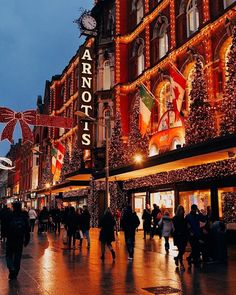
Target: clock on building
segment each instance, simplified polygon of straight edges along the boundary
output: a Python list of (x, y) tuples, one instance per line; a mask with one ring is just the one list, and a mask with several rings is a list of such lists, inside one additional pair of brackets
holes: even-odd
[(95, 19), (95, 18), (90, 15), (86, 14), (84, 14), (81, 18), (81, 24), (84, 29), (91, 31), (95, 29), (97, 25), (97, 23)]

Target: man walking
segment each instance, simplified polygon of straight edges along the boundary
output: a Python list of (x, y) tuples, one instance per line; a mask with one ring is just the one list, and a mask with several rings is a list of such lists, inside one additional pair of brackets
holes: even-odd
[(29, 222), (26, 215), (22, 211), (20, 202), (13, 202), (13, 212), (10, 213), (8, 217), (7, 235), (6, 252), (6, 258), (7, 266), (9, 270), (9, 280), (16, 280), (20, 269), (21, 258), (23, 249), (23, 244), (26, 248), (30, 240), (30, 229)]
[(132, 207), (129, 205), (128, 205), (124, 215), (123, 216), (121, 220), (121, 224), (123, 231), (124, 229), (125, 239), (126, 245), (129, 256), (128, 259), (131, 260), (133, 259), (134, 252), (135, 232), (136, 228), (139, 226), (140, 222), (138, 217), (135, 212), (132, 212)]
[(81, 217), (82, 217), (81, 220), (81, 227), (83, 234), (83, 235), (87, 240), (87, 249), (91, 248), (90, 247), (90, 236), (89, 232), (90, 228), (90, 221), (91, 217), (89, 212), (87, 208), (88, 207), (84, 205), (83, 207), (83, 211)]

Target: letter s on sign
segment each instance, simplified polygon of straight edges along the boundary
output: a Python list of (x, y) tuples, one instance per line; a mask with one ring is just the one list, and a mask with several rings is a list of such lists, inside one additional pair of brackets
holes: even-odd
[(85, 145), (90, 145), (91, 143), (91, 137), (90, 139), (91, 135), (89, 134), (83, 134), (82, 137), (82, 144)]

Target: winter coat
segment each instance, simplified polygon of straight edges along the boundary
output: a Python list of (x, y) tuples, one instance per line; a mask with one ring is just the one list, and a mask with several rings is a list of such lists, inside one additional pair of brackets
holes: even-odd
[(83, 232), (88, 231), (90, 228), (90, 221), (91, 217), (88, 210), (84, 210), (81, 216), (82, 217), (81, 224), (81, 228)]
[(172, 219), (168, 216), (164, 215), (159, 222), (158, 225), (159, 226), (163, 237), (167, 237), (171, 236), (171, 235), (173, 231), (173, 224)]
[(144, 231), (150, 231), (151, 227), (151, 225), (152, 217), (151, 212), (146, 209), (145, 208), (142, 215), (143, 223), (143, 227)]
[(187, 244), (188, 234), (187, 222), (186, 221), (184, 217), (174, 216), (172, 221), (173, 221), (174, 230), (173, 233), (174, 245), (178, 246), (181, 243)]
[(134, 213), (131, 211), (126, 213), (121, 220), (121, 226), (124, 231), (126, 236), (130, 236), (130, 237), (134, 238), (135, 234), (135, 231), (138, 226), (139, 226), (140, 222), (138, 217), (136, 213)]
[(111, 214), (107, 213), (108, 214), (104, 214), (100, 221), (100, 224), (99, 224), (101, 228), (99, 237), (99, 241), (103, 242), (101, 243), (106, 243), (110, 244), (111, 242), (115, 241), (114, 228), (115, 224), (115, 220), (113, 216)]

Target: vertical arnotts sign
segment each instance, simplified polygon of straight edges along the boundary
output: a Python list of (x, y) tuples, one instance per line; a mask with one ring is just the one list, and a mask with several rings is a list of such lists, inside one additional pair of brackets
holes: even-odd
[[(79, 62), (79, 81), (78, 79), (79, 85), (78, 112), (79, 111), (83, 113), (90, 117), (94, 117), (94, 111), (93, 88), (93, 57), (92, 52), (93, 52), (92, 48), (88, 47), (83, 47), (80, 49)], [(78, 129), (78, 139), (80, 148), (84, 149), (88, 149), (92, 148), (93, 140), (93, 122), (86, 121), (79, 116)]]

